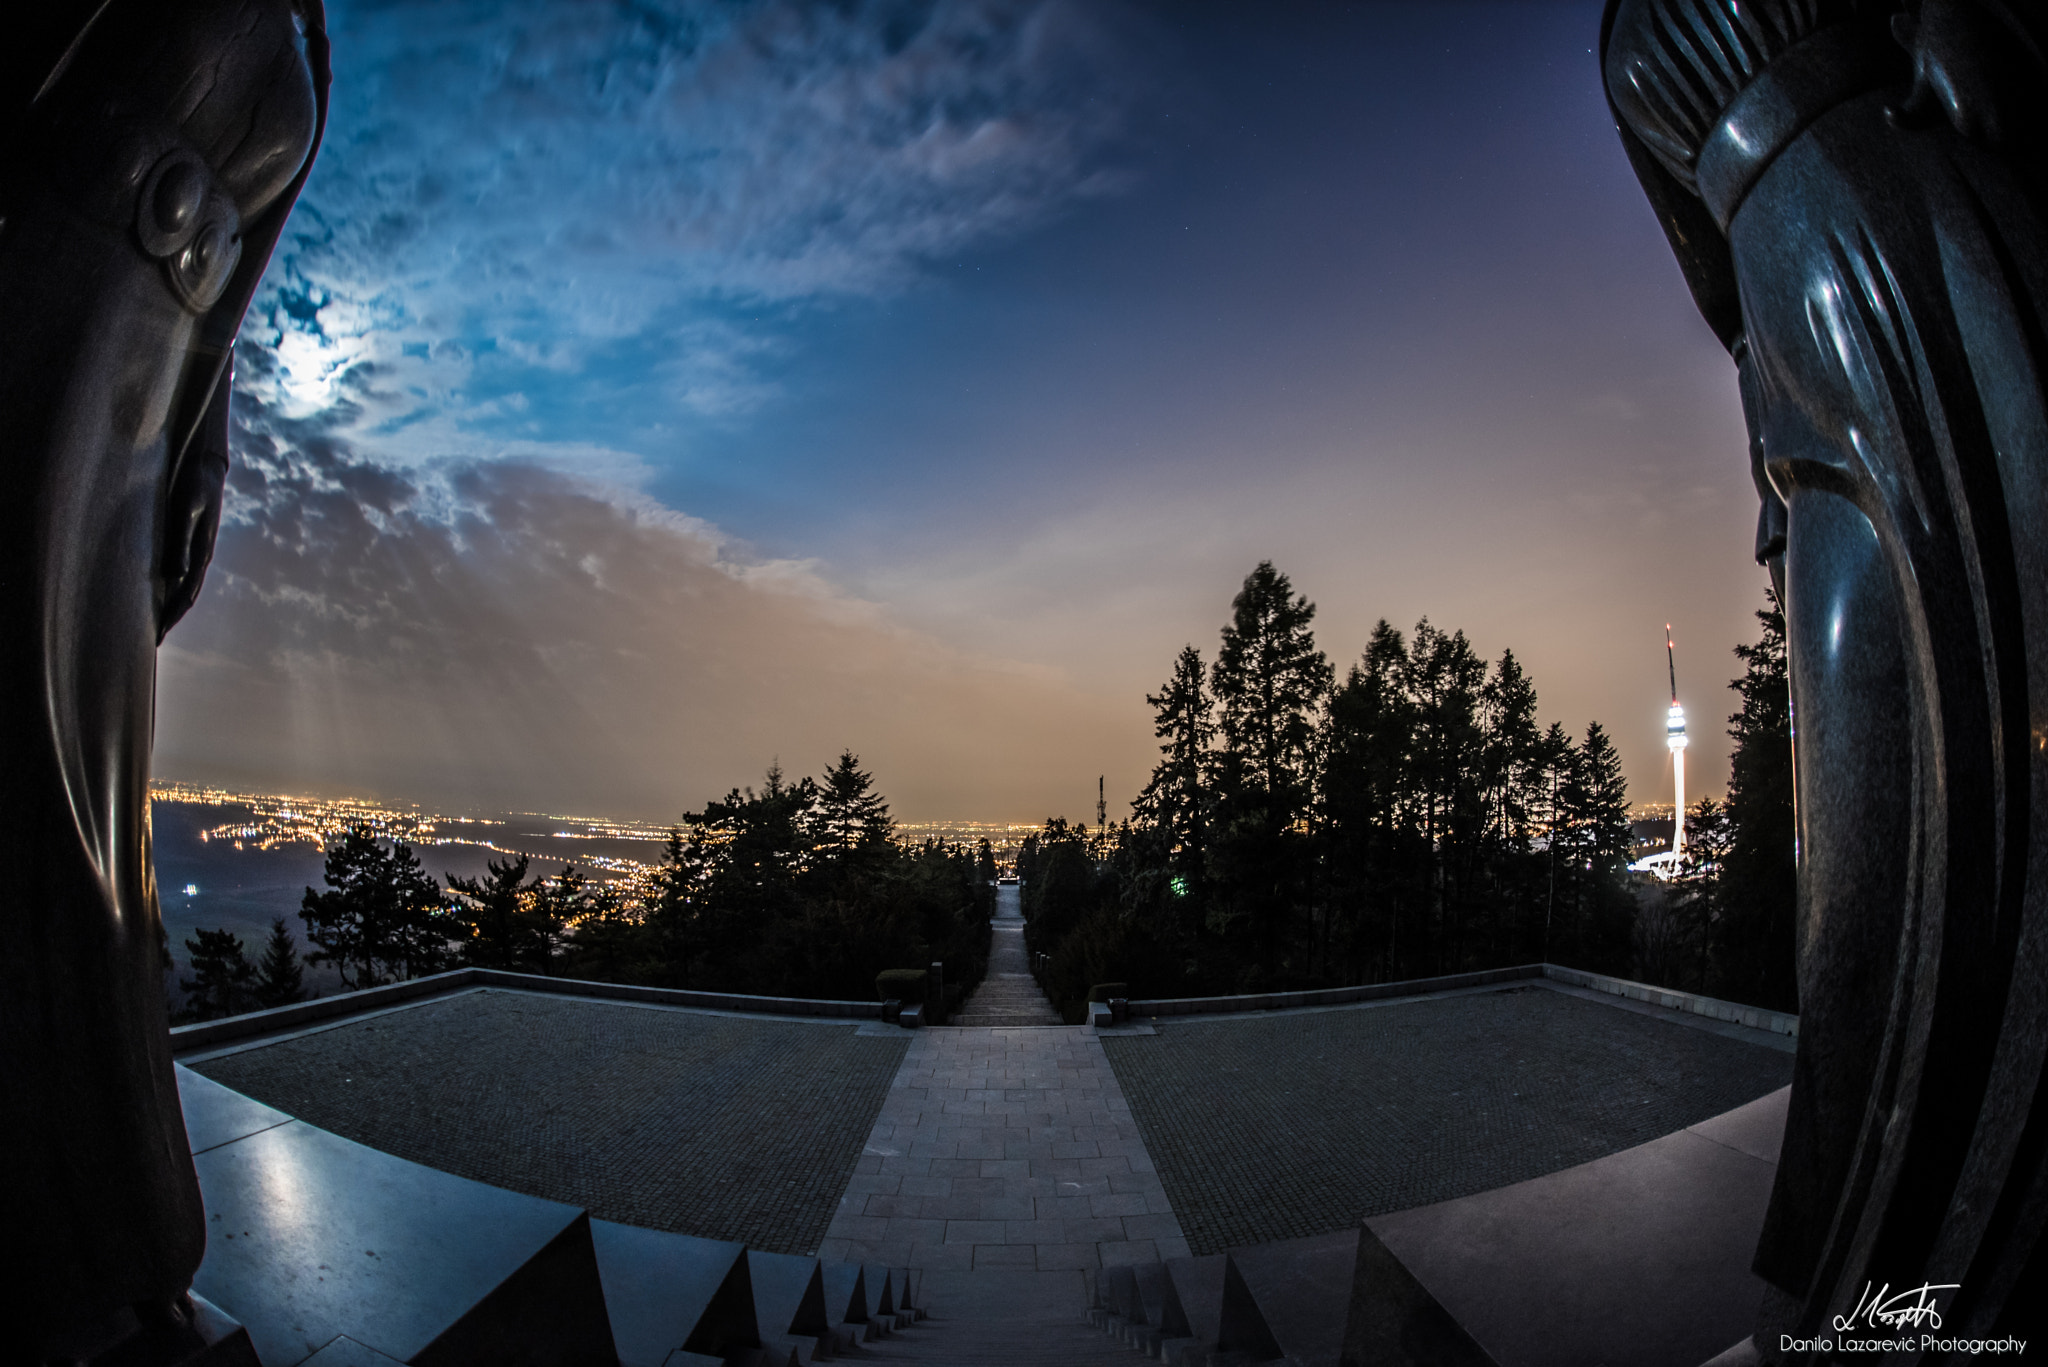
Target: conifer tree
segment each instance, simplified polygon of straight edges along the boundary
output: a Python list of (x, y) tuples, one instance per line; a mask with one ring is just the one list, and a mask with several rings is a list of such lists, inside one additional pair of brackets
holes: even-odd
[(1308, 796), (1317, 720), (1333, 681), (1332, 667), (1317, 646), (1311, 629), (1316, 607), (1268, 562), (1262, 561), (1248, 576), (1232, 605), (1232, 621), (1225, 627), (1212, 680), (1226, 750), (1235, 763), (1238, 783), (1257, 793), (1283, 826)]
[(609, 982), (640, 982), (654, 973), (657, 953), (649, 930), (654, 920), (647, 905), (635, 902), (615, 883), (601, 882), (591, 889), (584, 903), (584, 912), (570, 933), (566, 975)]
[(541, 881), (525, 882), (530, 860), (523, 854), (508, 859), (487, 861), (487, 873), (479, 879), (445, 875), (449, 890), (458, 895), (453, 916), (465, 932), (464, 952), (468, 962), (483, 967), (514, 970), (534, 953), (533, 941), (537, 933), (532, 899)]
[(1159, 694), (1145, 697), (1155, 713), (1155, 730), (1163, 756), (1133, 806), (1138, 819), (1163, 831), (1174, 844), (1174, 865), (1184, 878), (1198, 877), (1206, 848), (1207, 821), (1215, 756), (1211, 747), (1216, 733), (1213, 701), (1207, 688), (1205, 664), (1194, 645), (1186, 645), (1177, 658), (1173, 674)]
[(1538, 765), (1541, 736), (1536, 720), (1537, 692), (1511, 650), (1506, 650), (1481, 692), (1483, 733), (1482, 782), (1486, 796), (1491, 839), (1514, 850), (1527, 850), (1532, 777)]
[(1363, 656), (1331, 698), (1325, 727), (1322, 796), (1323, 863), (1332, 921), (1342, 932), (1352, 977), (1362, 979), (1367, 962), (1378, 962), (1381, 977), (1398, 976), (1394, 960), (1401, 948), (1400, 923), (1412, 911), (1423, 850), (1411, 830), (1413, 708), (1409, 693), (1409, 658), (1403, 634), (1382, 618), (1376, 625)]
[(532, 966), (544, 975), (553, 976), (571, 926), (584, 913), (589, 892), (587, 879), (572, 866), (565, 864), (560, 873), (552, 878), (535, 880), (530, 903), (530, 934), (527, 947)]
[(872, 790), (873, 776), (859, 768), (859, 758), (846, 749), (815, 787), (815, 807), (805, 816), (813, 843), (829, 857), (844, 857), (860, 849), (873, 850), (888, 844), (895, 832), (886, 801)]
[(1334, 672), (1311, 632), (1315, 609), (1270, 562), (1261, 562), (1247, 577), (1233, 603), (1211, 678), (1223, 744), (1217, 763), (1216, 827), (1209, 840), (1207, 922), (1227, 935), (1248, 931), (1255, 939), (1249, 959), (1240, 963), (1237, 989), (1254, 990), (1274, 972), (1310, 972), (1311, 947), (1298, 964), (1290, 962), (1296, 923), (1303, 920), (1313, 882), (1313, 848), (1303, 827), (1310, 816), (1320, 721)]
[(255, 968), (248, 962), (243, 945), (231, 930), (197, 930), (194, 937), (184, 940), (194, 976), (180, 979), (180, 987), (187, 995), (187, 1020), (206, 1021), (241, 1013), (252, 1006)]
[(646, 926), (654, 976), (658, 986), (691, 987), (692, 973), (702, 952), (703, 940), (695, 892), (704, 875), (704, 842), (694, 837), (686, 839), (680, 828), (672, 827), (667, 834), (662, 860), (653, 877), (653, 891), (647, 902)]
[(1720, 911), (1715, 948), (1717, 991), (1742, 1002), (1788, 1012), (1797, 1010), (1794, 940), (1796, 909), (1795, 833), (1793, 807), (1793, 759), (1785, 619), (1775, 594), (1766, 590), (1766, 606), (1756, 614), (1762, 630), (1756, 643), (1735, 647), (1746, 673), (1729, 685), (1742, 696), (1742, 709), (1731, 717), (1729, 734), (1734, 741), (1726, 811), (1731, 832), (1719, 879), (1718, 898)]
[(326, 893), (306, 888), (300, 914), (315, 949), (305, 956), (308, 962), (334, 964), (346, 991), (369, 987), (396, 977), (418, 977), (446, 967), (453, 928), (443, 911), (439, 890), (408, 846), (394, 841), (387, 851), (372, 828), (358, 823), (336, 837), (327, 848), (325, 866)]
[(288, 1005), (304, 999), (305, 991), (298, 947), (282, 916), (274, 919), (262, 958), (258, 961), (253, 989), (257, 1004), (265, 1009)]
[(1553, 722), (1544, 734), (1539, 749), (1538, 785), (1545, 838), (1544, 863), (1545, 883), (1540, 954), (1544, 961), (1552, 960), (1556, 947), (1565, 943), (1564, 932), (1575, 924), (1582, 870), (1577, 855), (1579, 841), (1576, 820), (1580, 760), (1574, 741), (1560, 723)]
[(1635, 901), (1626, 878), (1631, 836), (1626, 789), (1619, 757), (1603, 728), (1592, 722), (1579, 749), (1573, 775), (1565, 790), (1569, 813), (1575, 881), (1574, 922), (1568, 942), (1571, 958), (1563, 961), (1599, 972), (1625, 971)]
[(1411, 752), (1418, 813), (1430, 863), (1431, 930), (1438, 949), (1437, 972), (1452, 972), (1462, 955), (1466, 913), (1484, 848), (1487, 810), (1484, 788), (1485, 735), (1481, 720), (1481, 704), (1488, 668), (1461, 631), (1445, 633), (1423, 619), (1414, 630), (1409, 675), (1414, 721)]
[[(774, 980), (775, 964), (809, 975), (810, 956), (820, 951), (820, 935), (805, 936), (801, 928), (802, 886), (815, 861), (814, 816), (820, 797), (818, 785), (808, 777), (787, 783), (778, 764), (771, 764), (762, 789), (730, 790), (726, 797), (684, 817), (687, 835), (677, 872), (690, 905), (687, 922), (699, 971), (711, 974), (706, 983), (735, 989), (750, 981), (777, 995), (785, 989)], [(850, 858), (886, 858), (890, 847), (885, 835), (878, 846), (861, 843), (887, 827), (886, 805), (866, 792), (864, 775), (848, 753), (835, 768), (846, 785), (841, 836), (849, 841), (830, 876), (846, 875)]]

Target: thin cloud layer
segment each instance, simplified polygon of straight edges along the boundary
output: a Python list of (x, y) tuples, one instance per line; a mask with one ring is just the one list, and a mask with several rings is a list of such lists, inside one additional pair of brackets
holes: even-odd
[(161, 652), (159, 773), (220, 782), (280, 782), (453, 804), (670, 816), (758, 776), (778, 756), (791, 772), (819, 771), (846, 745), (867, 756), (900, 812), (917, 816), (1013, 810), (1024, 818), (1083, 783), (1100, 759), (1141, 739), (1115, 709), (1040, 674), (973, 657), (890, 624), (875, 606), (845, 597), (804, 564), (749, 561), (704, 524), (530, 464), (461, 461), (406, 474), (353, 459), (331, 443), (279, 423), (277, 432), (242, 430), (233, 515), (201, 604)]

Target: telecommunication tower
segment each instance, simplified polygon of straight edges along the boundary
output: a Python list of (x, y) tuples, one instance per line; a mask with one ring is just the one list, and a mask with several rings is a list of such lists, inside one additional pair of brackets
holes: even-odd
[(1683, 709), (1678, 699), (1675, 681), (1675, 648), (1672, 641), (1671, 628), (1667, 623), (1667, 663), (1671, 687), (1671, 700), (1667, 716), (1667, 744), (1672, 756), (1674, 779), (1674, 833), (1671, 852), (1674, 867), (1683, 854), (1685, 806), (1684, 753), (1688, 743)]
[(1106, 803), (1104, 783), (1104, 776), (1098, 776), (1097, 824), (1098, 833), (1106, 835)]

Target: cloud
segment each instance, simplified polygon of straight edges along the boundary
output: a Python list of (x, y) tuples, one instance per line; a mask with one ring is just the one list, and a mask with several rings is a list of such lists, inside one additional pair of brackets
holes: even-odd
[(670, 818), (762, 773), (777, 756), (791, 772), (817, 772), (846, 745), (865, 756), (902, 815), (1041, 815), (1098, 769), (1099, 758), (1142, 746), (1143, 732), (1115, 704), (1080, 693), (1049, 673), (971, 655), (894, 624), (880, 607), (848, 597), (804, 563), (755, 560), (702, 521), (535, 464), (457, 460), (403, 473), (356, 459), (317, 428), (274, 418), (239, 430), (231, 515), (201, 604), (162, 649), (156, 770), (171, 777), (359, 792), (473, 808), (577, 809)]
[(259, 398), (298, 416), (331, 409), (377, 439), (378, 460), (432, 459), (442, 453), (412, 429), (424, 414), (499, 435), (562, 439), (628, 397), (646, 415), (743, 413), (772, 391), (759, 364), (780, 352), (793, 312), (822, 301), (890, 293), (910, 285), (925, 262), (1012, 235), (1120, 182), (1114, 159), (1137, 88), (1127, 14), (1108, 0), (886, 0), (830, 5), (781, 0), (561, 4), (553, 0), (367, 0), (330, 6), (337, 75), (327, 144), (244, 333), (279, 359)]

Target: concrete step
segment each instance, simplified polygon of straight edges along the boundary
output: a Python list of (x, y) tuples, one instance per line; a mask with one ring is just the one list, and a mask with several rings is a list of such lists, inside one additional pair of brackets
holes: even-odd
[(743, 1244), (705, 1239), (602, 1221), (591, 1222), (620, 1367), (661, 1367), (679, 1350), (716, 1358), (733, 1357), (761, 1346), (749, 1258)]
[(1169, 1260), (1165, 1265), (1191, 1334), (1200, 1348), (1182, 1350), (1183, 1356), (1198, 1351), (1205, 1355), (1240, 1353), (1253, 1362), (1264, 1362), (1283, 1356), (1275, 1338), (1230, 1253)]
[(829, 1359), (834, 1345), (831, 1326), (826, 1313), (821, 1265), (818, 1259), (748, 1250), (747, 1259), (754, 1299), (755, 1314), (764, 1347), (793, 1352), (800, 1367)]
[(877, 1362), (929, 1363), (948, 1367), (1138, 1367), (1145, 1361), (1139, 1354), (1082, 1323), (1022, 1325), (974, 1320), (948, 1320), (940, 1313), (886, 1340), (864, 1345), (843, 1359), (848, 1362)]

